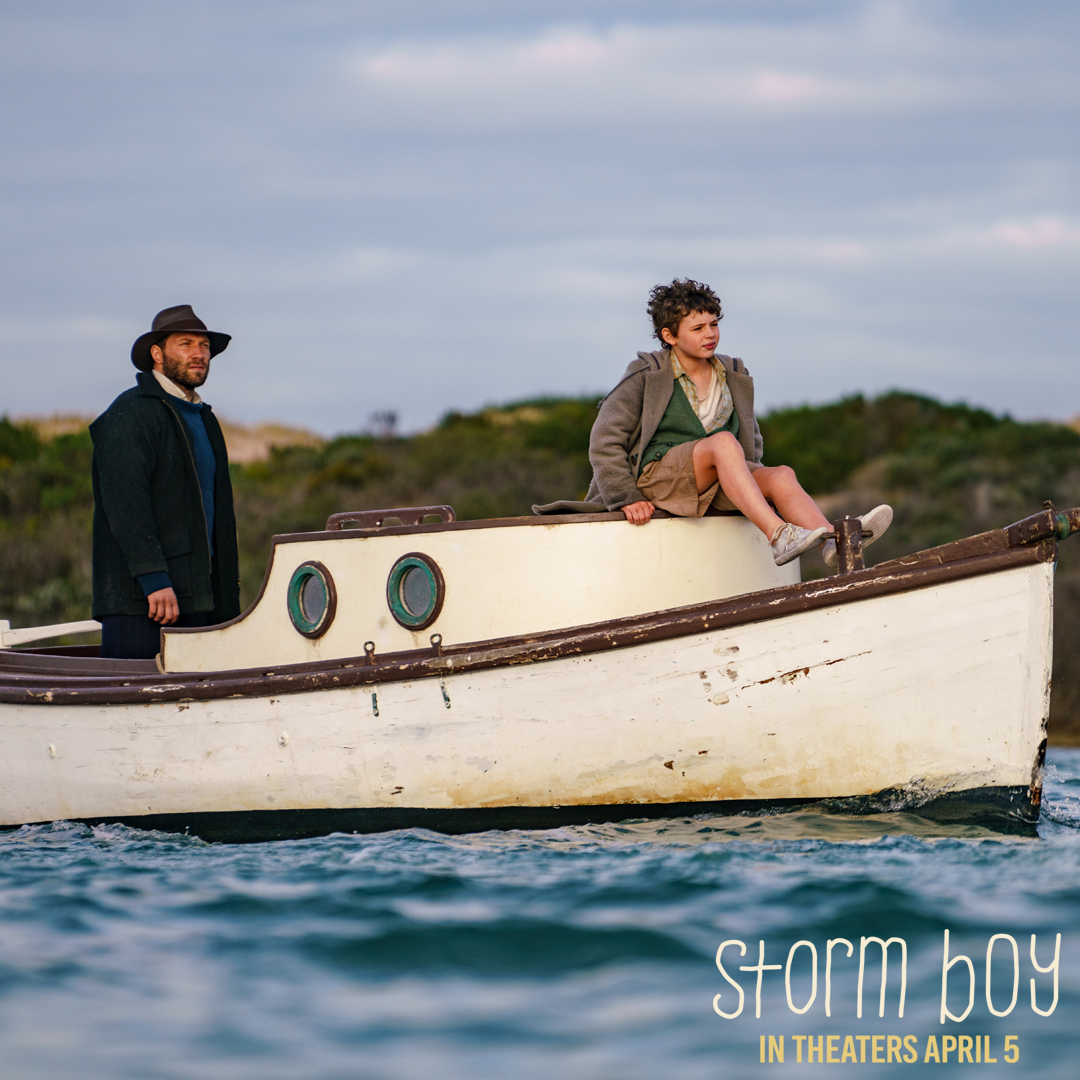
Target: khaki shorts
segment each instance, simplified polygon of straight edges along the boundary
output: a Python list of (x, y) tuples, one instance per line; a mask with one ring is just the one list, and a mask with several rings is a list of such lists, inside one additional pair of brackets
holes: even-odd
[[(657, 507), (677, 516), (690, 517), (702, 517), (710, 505), (722, 511), (737, 512), (737, 507), (730, 501), (717, 480), (704, 492), (697, 491), (693, 462), (693, 453), (699, 439), (677, 445), (660, 459), (649, 463), (644, 467), (637, 481), (637, 487), (644, 497)], [(747, 466), (752, 472), (764, 466), (747, 461)]]

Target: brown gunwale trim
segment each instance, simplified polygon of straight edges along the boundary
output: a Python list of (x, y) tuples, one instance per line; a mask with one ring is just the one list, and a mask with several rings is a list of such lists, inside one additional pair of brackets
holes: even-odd
[(120, 686), (106, 679), (72, 677), (60, 681), (39, 676), (9, 676), (0, 688), (0, 703), (102, 705), (270, 696), (291, 693), (439, 677), (470, 671), (577, 656), (759, 622), (799, 613), (918, 589), (1033, 564), (1054, 562), (1057, 543), (1048, 540), (951, 563), (918, 567), (875, 567), (859, 572), (691, 606), (532, 635), (443, 647), (441, 656), (427, 650), (385, 654), (374, 666), (361, 657), (266, 669), (239, 669), (225, 673), (179, 673), (156, 677), (133, 677)]
[(941, 564), (1027, 545), (1056, 536), (1057, 522), (1054, 511), (1045, 510), (1004, 528), (989, 531), (960, 539), (946, 544), (907, 555), (878, 565), (878, 569), (894, 569), (919, 565)]

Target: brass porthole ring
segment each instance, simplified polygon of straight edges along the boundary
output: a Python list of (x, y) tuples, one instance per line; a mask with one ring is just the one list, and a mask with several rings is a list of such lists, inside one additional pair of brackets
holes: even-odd
[(440, 569), (435, 561), (425, 554), (413, 552), (400, 557), (395, 563), (387, 580), (387, 599), (392, 615), (399, 624), (410, 630), (421, 630), (431, 625), (438, 617), (442, 609), (445, 597), (445, 582)]
[(333, 578), (327, 568), (320, 562), (310, 560), (300, 565), (293, 573), (289, 583), (287, 600), (290, 619), (298, 632), (309, 638), (318, 638), (327, 631), (335, 616), (337, 599)]

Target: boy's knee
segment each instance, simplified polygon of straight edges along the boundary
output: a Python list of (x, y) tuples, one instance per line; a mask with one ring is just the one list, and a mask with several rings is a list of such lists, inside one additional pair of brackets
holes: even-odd
[(774, 495), (785, 495), (789, 492), (799, 488), (799, 479), (791, 465), (767, 465), (766, 469), (759, 469), (755, 471), (754, 476), (758, 486), (769, 499)]
[(784, 492), (801, 488), (796, 474), (791, 467), (784, 465), (767, 468), (767, 483), (771, 491)]
[(730, 454), (736, 451), (741, 455), (743, 453), (742, 448), (737, 439), (731, 432), (726, 431), (719, 432), (707, 437), (707, 440), (718, 453)]

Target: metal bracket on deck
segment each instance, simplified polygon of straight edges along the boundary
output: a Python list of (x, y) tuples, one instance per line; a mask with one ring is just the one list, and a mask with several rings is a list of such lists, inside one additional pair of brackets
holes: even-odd
[[(864, 560), (862, 550), (863, 535), (860, 519), (847, 517), (833, 522), (838, 558), (838, 574), (844, 574), (864, 569)], [(873, 535), (868, 532), (867, 536)]]

